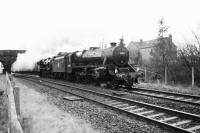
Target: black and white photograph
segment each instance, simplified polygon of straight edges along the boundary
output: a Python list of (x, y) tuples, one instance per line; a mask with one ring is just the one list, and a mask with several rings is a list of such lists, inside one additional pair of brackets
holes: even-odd
[(196, 0), (0, 0), (0, 133), (200, 133), (200, 11), (200, 1)]

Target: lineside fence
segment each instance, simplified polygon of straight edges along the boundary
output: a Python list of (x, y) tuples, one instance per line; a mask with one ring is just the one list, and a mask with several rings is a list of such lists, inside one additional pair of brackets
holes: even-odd
[[(152, 71), (147, 68), (149, 67), (138, 67), (138, 70), (142, 71), (144, 74), (143, 80), (146, 82), (150, 82), (153, 81), (159, 83), (162, 81), (163, 81), (166, 86), (169, 83), (173, 83), (173, 85), (175, 81), (171, 80), (173, 81), (169, 81), (169, 68), (166, 66), (164, 69), (164, 75), (162, 75), (158, 73)], [(191, 72), (190, 72), (187, 74), (192, 76), (190, 76), (191, 78), (190, 82), (192, 87), (194, 87), (195, 83), (195, 71), (194, 67), (191, 67)]]
[[(23, 123), (26, 121), (31, 119), (26, 118), (22, 118), (20, 115), (20, 89), (16, 87), (15, 86), (15, 82), (14, 82), (12, 77), (7, 74), (9, 73), (6, 73), (6, 81), (8, 101), (8, 113), (9, 125), (8, 133), (31, 133), (30, 126), (31, 125), (27, 125), (27, 123)], [(27, 122), (29, 123), (31, 122)]]

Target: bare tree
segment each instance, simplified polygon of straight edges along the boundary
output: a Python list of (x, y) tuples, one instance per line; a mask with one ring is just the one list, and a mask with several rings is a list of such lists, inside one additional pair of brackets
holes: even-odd
[(158, 28), (158, 35), (159, 37), (163, 37), (166, 32), (168, 31), (169, 27), (170, 26), (165, 25), (165, 23), (164, 18), (161, 18), (158, 22), (159, 27)]
[[(186, 82), (191, 81), (191, 71), (192, 67), (194, 67), (195, 73), (195, 81), (198, 86), (200, 83), (199, 78), (200, 80), (200, 61), (199, 50), (197, 46), (198, 46), (197, 44), (189, 43), (187, 43), (185, 47), (181, 49), (179, 49), (178, 54), (177, 67), (182, 68), (178, 71), (182, 71), (180, 73), (176, 72), (177, 77), (179, 81)], [(184, 79), (181, 78), (184, 77)], [(198, 37), (197, 35), (196, 37)]]
[(165, 22), (163, 18), (161, 18), (158, 23), (158, 37), (156, 46), (152, 49), (150, 54), (151, 54), (152, 58), (151, 56), (151, 64), (150, 64), (155, 70), (155, 71), (161, 75), (164, 75), (164, 67), (169, 64), (169, 60), (171, 60), (172, 51), (174, 51), (170, 44), (169, 45), (169, 41), (166, 41), (166, 37), (164, 37), (164, 34), (168, 32), (169, 26), (165, 25)]
[(193, 31), (192, 32), (193, 34), (199, 47), (199, 53), (200, 51), (200, 37), (197, 35), (198, 34)]

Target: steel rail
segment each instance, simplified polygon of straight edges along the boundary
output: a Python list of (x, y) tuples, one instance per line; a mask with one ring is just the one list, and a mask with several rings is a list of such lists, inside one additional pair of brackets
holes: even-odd
[[(135, 89), (131, 91), (127, 91), (134, 94), (137, 94), (142, 95), (158, 98), (163, 99), (170, 100), (178, 102), (186, 103), (188, 104), (200, 106), (200, 96), (196, 95), (182, 94), (180, 93), (170, 92), (155, 90), (143, 88), (142, 89), (140, 88), (141, 89), (137, 88), (133, 88)], [(144, 93), (146, 92), (151, 92), (149, 93)], [(172, 96), (174, 97), (171, 97)]]
[(143, 91), (141, 90), (147, 91), (156, 92), (160, 93), (169, 94), (180, 96), (184, 96), (188, 97), (199, 98), (200, 100), (200, 96), (198, 95), (185, 94), (181, 93), (172, 92), (157, 90), (149, 89), (145, 88), (141, 88), (137, 87), (138, 88), (132, 88), (138, 90), (139, 90)]

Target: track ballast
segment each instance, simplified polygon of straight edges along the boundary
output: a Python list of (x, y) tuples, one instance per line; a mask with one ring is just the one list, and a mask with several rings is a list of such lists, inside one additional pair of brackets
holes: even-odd
[(176, 132), (187, 133), (195, 132), (199, 132), (200, 126), (200, 116), (193, 114), (175, 110), (158, 106), (137, 101), (119, 97), (104, 93), (85, 89), (83, 88), (65, 84), (63, 83), (56, 82), (52, 80), (29, 77), (26, 76), (25, 78), (32, 81), (61, 91), (75, 95), (102, 105), (105, 107), (108, 107), (119, 112), (127, 115), (130, 116), (136, 117), (150, 121), (163, 126)]

